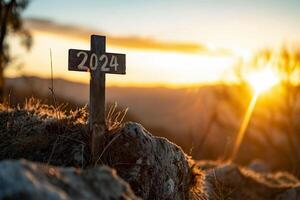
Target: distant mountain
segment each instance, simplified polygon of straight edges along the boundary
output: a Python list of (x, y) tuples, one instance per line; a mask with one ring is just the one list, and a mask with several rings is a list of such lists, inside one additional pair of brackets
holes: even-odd
[[(55, 93), (57, 96), (67, 100), (69, 100), (76, 103), (80, 105), (82, 104), (86, 104), (88, 100), (89, 88), (87, 84), (77, 83), (79, 82), (73, 82), (62, 79), (54, 79), (53, 84), (54, 82), (54, 87)], [(11, 78), (7, 78), (6, 83), (7, 81), (7, 87), (9, 87), (13, 88), (19, 92), (24, 91), (33, 95), (43, 96), (47, 96), (50, 94), (49, 87), (51, 87), (51, 80), (37, 77), (28, 77), (22, 76), (24, 77)]]

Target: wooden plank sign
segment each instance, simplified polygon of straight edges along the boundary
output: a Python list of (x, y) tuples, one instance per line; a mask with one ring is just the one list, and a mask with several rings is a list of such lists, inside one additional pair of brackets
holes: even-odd
[(99, 67), (101, 71), (105, 73), (118, 74), (125, 74), (126, 65), (125, 64), (125, 54), (108, 53), (98, 54), (86, 50), (70, 49), (69, 52), (69, 58), (68, 69), (71, 71), (82, 71), (97, 70)]
[(102, 145), (103, 148), (104, 142), (104, 132), (107, 130), (105, 118), (105, 73), (118, 74), (125, 74), (126, 70), (126, 59), (125, 54), (106, 53), (106, 45), (105, 36), (91, 35), (91, 51), (74, 49), (69, 49), (68, 66), (69, 71), (90, 71), (90, 87), (89, 110), (89, 126), (90, 130), (91, 146), (92, 155), (94, 162), (98, 157)]

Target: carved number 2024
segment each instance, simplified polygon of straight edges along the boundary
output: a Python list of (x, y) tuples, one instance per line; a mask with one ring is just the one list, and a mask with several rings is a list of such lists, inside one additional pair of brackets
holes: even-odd
[[(83, 58), (81, 62), (77, 67), (79, 69), (84, 70), (88, 70), (89, 68), (92, 70), (96, 70), (99, 62), (101, 66), (101, 71), (106, 72), (110, 71), (110, 68), (114, 68), (115, 71), (117, 71), (118, 67), (119, 63), (118, 65), (117, 57), (113, 55), (111, 57), (110, 63), (108, 56), (104, 54), (99, 57), (94, 53), (91, 56), (89, 62), (89, 66), (91, 67), (84, 66), (88, 58), (88, 53), (83, 51), (81, 51), (77, 53), (77, 57), (81, 57), (83, 54)], [(109, 66), (108, 64), (109, 61)]]

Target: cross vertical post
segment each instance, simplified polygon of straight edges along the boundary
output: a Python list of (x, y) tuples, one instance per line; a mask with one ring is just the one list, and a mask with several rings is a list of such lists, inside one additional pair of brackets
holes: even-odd
[[(99, 69), (90, 72), (90, 94), (89, 111), (90, 115), (89, 120), (89, 127), (91, 135), (91, 148), (92, 152), (93, 160), (98, 159), (94, 157), (100, 153), (98, 152), (99, 146), (99, 141), (103, 142), (103, 138), (100, 138), (103, 136), (106, 129), (105, 116), (105, 73)], [(91, 51), (97, 54), (105, 53), (106, 47), (105, 36), (91, 35)]]
[(104, 139), (105, 131), (107, 130), (105, 118), (105, 73), (116, 74), (126, 74), (126, 54), (110, 53), (106, 52), (106, 40), (105, 36), (91, 35), (91, 44), (90, 50), (69, 49), (69, 53), (68, 68), (71, 71), (90, 71), (90, 89), (89, 112), (89, 120), (90, 142), (90, 147), (93, 161), (97, 161), (100, 154), (100, 150), (104, 148), (105, 138)]

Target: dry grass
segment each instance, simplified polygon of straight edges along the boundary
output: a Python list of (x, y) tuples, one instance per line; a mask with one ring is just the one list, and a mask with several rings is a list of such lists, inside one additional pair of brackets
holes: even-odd
[(207, 195), (207, 193), (204, 182), (205, 180), (203, 171), (198, 168), (198, 166), (194, 163), (195, 162), (191, 160), (189, 161), (190, 169), (190, 176), (191, 183), (190, 181), (189, 195), (189, 199), (194, 200), (207, 200), (209, 199)]
[[(123, 122), (128, 110), (128, 108), (127, 108), (123, 110), (118, 110), (117, 108), (118, 106), (116, 102), (115, 103), (111, 105), (105, 119), (106, 123), (106, 127), (110, 136), (114, 137), (108, 141), (110, 142), (104, 141), (105, 145), (102, 147), (101, 152), (98, 157), (94, 164), (94, 166), (98, 165), (98, 164), (100, 161), (102, 165), (103, 164), (102, 159), (101, 161), (103, 155), (108, 149), (115, 140), (118, 139), (121, 134), (116, 134), (114, 133), (118, 133), (121, 128), (122, 128)], [(106, 138), (107, 136), (103, 137)]]
[[(24, 105), (19, 105), (15, 107), (11, 106), (8, 101), (0, 105), (0, 159), (14, 159), (25, 158), (30, 160), (43, 162), (54, 165), (60, 165), (84, 167), (92, 164), (90, 156), (90, 136), (88, 126), (88, 110), (87, 106), (73, 110), (66, 111), (67, 104), (63, 104), (55, 106), (44, 104), (41, 100), (30, 98), (25, 101)], [(116, 102), (109, 109), (106, 118), (106, 123), (109, 135), (115, 133), (122, 127), (123, 121), (128, 109), (121, 110), (117, 108)]]
[(35, 161), (43, 162), (55, 165), (66, 166), (79, 166), (77, 167), (87, 166), (89, 162), (89, 137), (87, 123), (88, 114), (86, 107), (80, 108), (69, 112), (64, 111), (65, 104), (60, 105), (56, 108), (53, 106), (45, 105), (39, 100), (30, 97), (22, 106), (11, 107), (8, 102), (0, 105), (0, 159), (15, 159), (24, 158)]
[(116, 102), (115, 103), (111, 105), (106, 117), (106, 124), (108, 131), (116, 130), (120, 128), (122, 125), (124, 119), (128, 111), (128, 108), (123, 109), (125, 110), (119, 110), (118, 112), (117, 108), (118, 106)]

